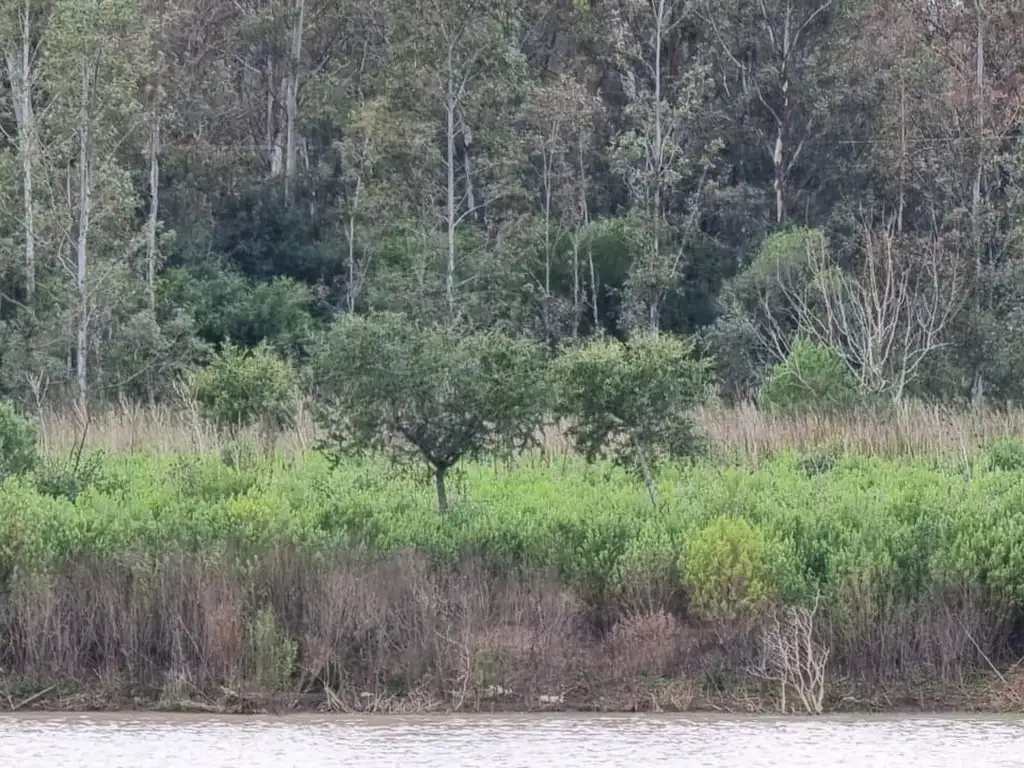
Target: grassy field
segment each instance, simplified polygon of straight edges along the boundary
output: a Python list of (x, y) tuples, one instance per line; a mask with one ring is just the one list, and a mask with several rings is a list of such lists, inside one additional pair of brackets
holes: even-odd
[[(637, 480), (610, 466), (583, 464), (551, 437), (544, 452), (512, 463), (465, 464), (452, 475), (453, 512), (438, 516), (427, 475), (380, 460), (353, 461), (335, 469), (309, 449), (316, 437), (306, 423), (282, 439), (274, 457), (232, 450), (188, 417), (125, 411), (97, 421), (90, 430), (90, 448), (76, 478), (14, 478), (0, 487), (0, 664), (11, 700), (47, 685), (79, 685), (83, 679), (144, 687), (150, 700), (196, 701), (213, 691), (285, 692), (337, 708), (370, 709), (482, 706), (548, 701), (605, 708), (727, 706), (750, 709), (778, 708), (784, 689), (801, 709), (900, 706), (1020, 706), (1022, 692), (1017, 675), (1024, 642), (1024, 446), (1004, 437), (1016, 433), (1017, 413), (982, 419), (909, 409), (885, 420), (867, 415), (782, 421), (745, 411), (700, 413), (712, 446), (712, 458), (661, 473), (661, 506), (656, 510)], [(67, 424), (48, 419), (44, 443), (56, 455), (72, 442)], [(820, 705), (800, 703), (798, 688), (820, 691)], [(801, 637), (814, 659), (799, 653)]]
[[(964, 455), (973, 455), (998, 438), (1024, 437), (1024, 409), (989, 411), (982, 414), (936, 406), (912, 404), (882, 412), (866, 410), (841, 413), (772, 417), (751, 406), (699, 409), (694, 416), (717, 458), (733, 461), (755, 462), (783, 451), (810, 451), (825, 448), (846, 453), (896, 459), (915, 458), (939, 458), (963, 464)], [(127, 406), (107, 410), (91, 420), (87, 433), (87, 444), (117, 453), (144, 452), (152, 453), (216, 451), (223, 441), (217, 432), (187, 408), (153, 408)], [(66, 453), (81, 433), (76, 417), (66, 414), (43, 414), (42, 445), (51, 452)], [(306, 410), (299, 413), (297, 427), (279, 436), (278, 451), (294, 455), (310, 448), (318, 436)], [(568, 455), (569, 447), (556, 428), (548, 428), (544, 442), (548, 455)]]

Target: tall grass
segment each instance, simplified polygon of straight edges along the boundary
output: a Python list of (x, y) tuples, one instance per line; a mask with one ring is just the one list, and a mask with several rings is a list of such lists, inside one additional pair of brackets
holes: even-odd
[[(883, 410), (865, 408), (846, 412), (783, 416), (769, 415), (748, 404), (729, 408), (699, 408), (693, 416), (717, 456), (753, 463), (785, 451), (810, 451), (826, 446), (844, 453), (894, 458), (941, 458), (959, 461), (997, 438), (1024, 436), (1024, 409), (1010, 408), (986, 411), (982, 414), (935, 405), (912, 403)], [(125, 404), (99, 412), (88, 425), (86, 444), (118, 453), (208, 451), (219, 449), (223, 437), (186, 405), (153, 407)], [(83, 432), (80, 420), (70, 412), (50, 412), (42, 415), (42, 438), (45, 449), (58, 453), (67, 452)], [(307, 409), (301, 409), (295, 427), (280, 434), (277, 449), (287, 453), (301, 452), (315, 443), (317, 432)], [(557, 426), (548, 426), (542, 440), (546, 454), (558, 456), (571, 455), (571, 446)]]

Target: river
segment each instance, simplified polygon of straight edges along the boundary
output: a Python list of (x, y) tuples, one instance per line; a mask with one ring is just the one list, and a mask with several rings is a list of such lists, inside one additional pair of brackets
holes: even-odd
[(855, 717), (799, 718), (632, 715), (506, 715), (422, 717), (221, 717), (178, 715), (75, 715), (19, 714), (0, 716), (0, 765), (21, 768), (250, 768), (420, 767), (497, 766), (504, 768), (602, 768), (614, 766), (690, 766), (704, 768), (807, 767), (852, 766), (876, 768), (985, 768), (1024, 766), (1024, 717)]

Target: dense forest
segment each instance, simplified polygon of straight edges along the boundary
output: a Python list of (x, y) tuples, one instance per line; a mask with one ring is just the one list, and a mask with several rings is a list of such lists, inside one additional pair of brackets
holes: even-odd
[(124, 398), (153, 403), (174, 396), (174, 382), (225, 339), (249, 347), (265, 339), (282, 354), (301, 361), (320, 329), (342, 314), (388, 309), (420, 319), (526, 334), (554, 349), (601, 330), (619, 338), (649, 330), (695, 335), (715, 362), (724, 398), (747, 400), (800, 337), (836, 348), (863, 390), (895, 401), (915, 396), (978, 406), (1024, 398), (1024, 63), (1024, 2), (1012, 0), (349, 0), (1, 0), (0, 28), (0, 394), (37, 408)]

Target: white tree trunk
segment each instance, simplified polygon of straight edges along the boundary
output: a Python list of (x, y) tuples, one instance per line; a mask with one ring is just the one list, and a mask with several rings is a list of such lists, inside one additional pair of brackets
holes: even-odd
[[(266, 134), (268, 157), (271, 177), (278, 177), (284, 172), (285, 140), (285, 129), (279, 116), (281, 110), (278, 96), (275, 90), (275, 71), (273, 59), (267, 62), (267, 101)], [(282, 93), (287, 85), (287, 78), (281, 78)]]
[(349, 313), (354, 313), (359, 290), (359, 283), (355, 251), (355, 234), (356, 220), (362, 184), (361, 174), (357, 179), (349, 216), (347, 229), (348, 261), (348, 279), (346, 289), (347, 306)]
[[(652, 161), (654, 176), (654, 186), (652, 246), (652, 266), (656, 269), (660, 268), (660, 248), (662, 209), (662, 183), (664, 175), (664, 160), (663, 111), (661, 87), (662, 74), (661, 69), (661, 55), (666, 17), (666, 0), (658, 0), (656, 10), (654, 48), (654, 96), (655, 100), (654, 123), (654, 149)], [(659, 329), (658, 291), (652, 288), (648, 300), (648, 323), (650, 332), (657, 333)]]
[(88, 354), (89, 332), (88, 259), (88, 236), (91, 208), (91, 149), (90, 98), (91, 84), (89, 62), (83, 59), (81, 66), (81, 84), (79, 122), (79, 164), (78, 227), (76, 245), (77, 330), (76, 347), (76, 371), (78, 404), (82, 414), (86, 413), (88, 403)]
[(11, 90), (18, 137), (17, 146), (21, 164), (23, 187), (23, 223), (25, 271), (25, 305), (34, 312), (36, 282), (34, 177), (33, 173), (37, 154), (37, 140), (32, 90), (32, 76), (30, 0), (25, 0), (21, 13), (21, 33), (20, 46), (15, 48), (14, 41), (9, 41), (4, 50)]
[(287, 196), (290, 189), (290, 179), (294, 174), (297, 167), (297, 144), (296, 129), (298, 117), (298, 108), (297, 99), (301, 58), (305, 4), (305, 0), (296, 0), (296, 18), (292, 30), (290, 71), (287, 75), (285, 84), (286, 96), (285, 186)]
[(455, 119), (456, 99), (453, 69), (454, 65), (453, 56), (454, 52), (450, 45), (448, 57), (448, 86), (445, 100), (446, 114), (446, 154), (447, 188), (446, 215), (448, 253), (445, 283), (446, 298), (450, 315), (455, 316), (455, 280), (456, 258), (455, 233), (456, 226), (455, 179), (455, 147), (456, 125)]
[(159, 161), (161, 126), (159, 112), (159, 105), (155, 103), (151, 120), (149, 150), (149, 210), (146, 235), (147, 296), (150, 310), (155, 312), (156, 306), (156, 290), (157, 237), (159, 208)]

